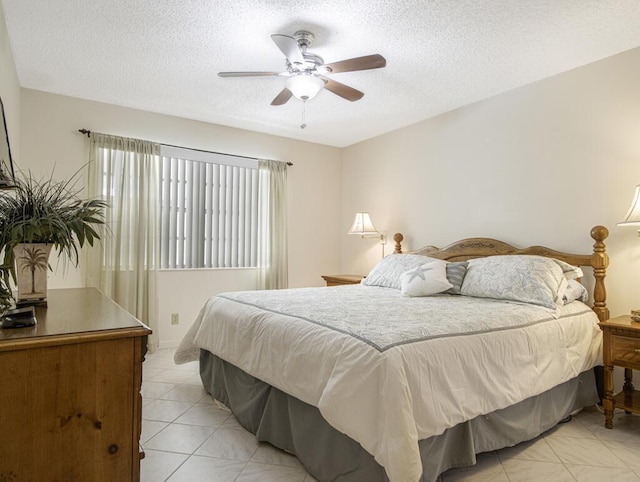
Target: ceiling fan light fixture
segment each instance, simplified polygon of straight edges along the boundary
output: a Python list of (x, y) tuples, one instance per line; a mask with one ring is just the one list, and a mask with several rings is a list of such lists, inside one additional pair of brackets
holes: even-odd
[(323, 80), (312, 74), (299, 74), (289, 78), (286, 83), (286, 86), (296, 98), (305, 101), (309, 100), (315, 97), (324, 86), (325, 84)]

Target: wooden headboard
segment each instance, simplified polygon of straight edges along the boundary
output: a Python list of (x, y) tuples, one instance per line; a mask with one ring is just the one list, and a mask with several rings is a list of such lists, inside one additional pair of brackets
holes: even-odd
[[(606, 290), (604, 281), (609, 261), (604, 241), (609, 235), (608, 229), (603, 226), (595, 226), (590, 230), (590, 235), (595, 241), (592, 254), (581, 255), (562, 252), (541, 246), (533, 246), (521, 249), (516, 248), (504, 242), (489, 238), (470, 238), (455, 242), (444, 248), (439, 248), (432, 246), (427, 246), (411, 252), (412, 253), (450, 261), (462, 261), (475, 258), (497, 255), (535, 255), (555, 258), (576, 266), (592, 266), (595, 282), (593, 295), (594, 303), (592, 308), (601, 321), (609, 319), (609, 311), (606, 305)], [(396, 233), (393, 238), (395, 242), (395, 253), (402, 253), (402, 241), (405, 237), (400, 233)]]

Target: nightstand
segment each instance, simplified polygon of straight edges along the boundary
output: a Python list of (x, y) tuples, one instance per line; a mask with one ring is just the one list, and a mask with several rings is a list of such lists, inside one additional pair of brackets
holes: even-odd
[[(640, 322), (635, 322), (628, 316), (621, 316), (599, 323), (603, 333), (604, 386), (605, 394), (603, 405), (605, 413), (605, 428), (613, 428), (613, 414), (614, 408), (620, 408), (629, 413), (640, 413), (640, 391), (634, 390), (632, 379), (632, 369), (640, 370)], [(613, 373), (614, 365), (625, 368), (624, 383), (623, 390), (614, 395)]]
[(353, 284), (359, 284), (364, 277), (365, 276), (359, 275), (322, 275), (322, 277), (325, 281), (327, 286), (333, 286)]

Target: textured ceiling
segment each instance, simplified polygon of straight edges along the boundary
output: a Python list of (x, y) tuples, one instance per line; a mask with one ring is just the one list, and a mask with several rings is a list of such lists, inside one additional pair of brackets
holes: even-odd
[[(5, 14), (11, 44), (21, 86), (29, 88), (342, 147), (579, 66), (640, 46), (640, 0), (368, 0), (297, 0), (0, 0)], [(332, 78), (365, 92), (363, 99), (350, 103), (325, 90), (306, 104), (306, 129), (300, 130), (303, 103), (295, 98), (279, 108), (269, 104), (284, 86), (284, 77), (219, 78), (218, 71), (284, 71), (284, 57), (269, 37), (275, 32), (290, 35), (301, 29), (311, 30), (317, 38), (309, 50), (322, 56), (326, 63), (379, 52), (388, 60), (385, 69), (337, 74)]]

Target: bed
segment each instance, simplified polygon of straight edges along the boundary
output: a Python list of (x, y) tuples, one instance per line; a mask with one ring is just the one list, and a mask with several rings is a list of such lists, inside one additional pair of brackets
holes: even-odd
[[(296, 455), (308, 471), (320, 481), (363, 482), (429, 482), (450, 468), (475, 464), (475, 454), (514, 445), (536, 437), (576, 410), (599, 401), (593, 368), (601, 363), (601, 334), (597, 322), (609, 318), (604, 281), (608, 262), (604, 243), (609, 231), (599, 225), (590, 231), (595, 242), (592, 254), (576, 255), (538, 246), (520, 249), (490, 238), (469, 238), (440, 249), (430, 246), (411, 253), (402, 253), (402, 234), (395, 234), (396, 252), (382, 260), (360, 285), (220, 294), (209, 299), (175, 353), (176, 364), (199, 359), (202, 382), (212, 397), (229, 407), (241, 424), (259, 439)], [(584, 291), (563, 302), (582, 276), (581, 266), (593, 267), (593, 307), (583, 304)]]

